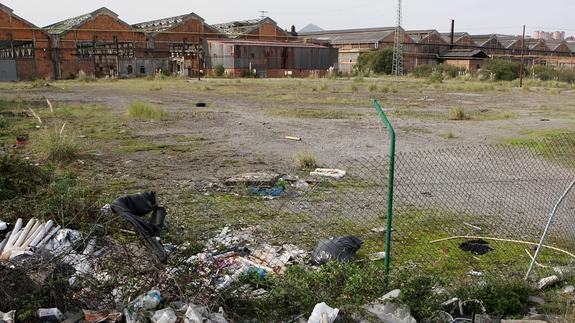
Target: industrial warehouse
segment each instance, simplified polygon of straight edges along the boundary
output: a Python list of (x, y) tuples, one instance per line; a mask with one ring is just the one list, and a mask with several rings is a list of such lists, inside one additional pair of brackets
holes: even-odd
[(513, 59), (524, 53), (529, 64), (552, 65), (560, 67), (575, 67), (575, 44), (562, 40), (527, 39), (523, 42), (520, 37), (507, 35), (471, 35), (465, 32), (440, 33), (435, 30), (418, 30), (408, 31), (390, 27), (296, 33), (294, 26), (289, 31), (280, 28), (273, 19), (265, 17), (250, 20), (210, 25), (206, 24), (203, 18), (194, 13), (133, 24), (122, 21), (117, 14), (106, 8), (101, 8), (90, 13), (58, 22), (42, 28), (15, 14), (12, 9), (0, 4), (0, 81), (41, 79), (71, 79), (82, 73), (99, 77), (139, 77), (158, 73), (187, 77), (213, 74), (216, 67), (223, 67), (224, 74), (232, 76), (280, 77), (289, 76), (322, 76), (330, 71), (351, 74), (361, 52), (392, 47), (398, 30), (403, 43), (403, 60), (406, 73), (418, 65), (446, 63), (459, 66), (471, 71), (479, 69), (485, 58), (504, 58)]

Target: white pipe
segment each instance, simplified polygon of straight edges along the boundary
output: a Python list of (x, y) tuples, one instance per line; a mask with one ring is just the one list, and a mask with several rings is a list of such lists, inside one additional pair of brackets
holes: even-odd
[(15, 247), (20, 247), (25, 240), (30, 231), (35, 224), (36, 220), (33, 218), (31, 219), (30, 219), (26, 226), (23, 230), (22, 234), (20, 235), (18, 239), (14, 244)]
[(0, 253), (1, 255), (2, 251), (10, 238), (12, 231), (9, 231), (4, 240), (0, 243)]
[(45, 224), (38, 221), (37, 223), (37, 227), (34, 231), (34, 232), (28, 235), (28, 237), (21, 247), (28, 247), (30, 244), (43, 229)]
[(45, 224), (38, 219), (35, 223), (34, 225), (26, 237), (25, 241), (27, 241), (31, 236), (35, 234), (38, 229), (44, 225)]
[(537, 259), (539, 253), (543, 244), (549, 229), (554, 218), (558, 207), (562, 203), (566, 196), (571, 190), (575, 185), (575, 180), (573, 180), (560, 198), (554, 206), (550, 215), (547, 223), (538, 245), (527, 272), (524, 279), (527, 280), (532, 271)]
[(40, 248), (46, 244), (52, 237), (53, 236), (60, 230), (61, 226), (58, 226), (54, 228), (41, 240), (41, 242), (36, 245), (36, 248)]
[(42, 231), (41, 231), (39, 235), (38, 234), (30, 244), (31, 247), (36, 247), (37, 244), (41, 241), (42, 241), (46, 234), (49, 233), (53, 225), (53, 221), (51, 220), (49, 220), (44, 226)]
[(14, 232), (16, 231), (12, 231), (12, 234), (5, 247), (4, 246), (4, 251), (10, 250), (14, 245), (14, 243), (19, 237), (22, 233), (22, 230), (19, 231), (15, 233)]
[(7, 245), (12, 245), (15, 241), (17, 239), (16, 237), (16, 233), (18, 233), (22, 226), (22, 222), (23, 222), (21, 218), (19, 218), (16, 223), (13, 230), (12, 229), (13, 234), (12, 234), (10, 239), (8, 240)]

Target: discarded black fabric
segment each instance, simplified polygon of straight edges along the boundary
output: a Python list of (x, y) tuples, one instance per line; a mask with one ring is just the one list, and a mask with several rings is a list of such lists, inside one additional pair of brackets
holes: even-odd
[(202, 102), (198, 102), (197, 104), (196, 102), (196, 107), (206, 107), (206, 103)]
[(355, 254), (360, 248), (363, 242), (360, 238), (350, 236), (340, 237), (319, 241), (312, 253), (312, 259), (315, 264), (320, 265), (326, 263), (327, 261), (334, 260), (345, 262), (351, 260)]
[(481, 239), (477, 239), (475, 240), (468, 240), (460, 244), (459, 247), (461, 250), (474, 253), (475, 254), (482, 255), (494, 250), (490, 247), (488, 242)]
[[(146, 192), (141, 194), (130, 195), (118, 198), (111, 206), (112, 211), (120, 215), (133, 225), (140, 235), (144, 242), (147, 248), (151, 250), (161, 263), (167, 263), (167, 255), (165, 250), (161, 243), (155, 237), (159, 236), (163, 227), (166, 214), (166, 209), (157, 205), (155, 192)], [(148, 223), (141, 218), (150, 212), (152, 213)]]

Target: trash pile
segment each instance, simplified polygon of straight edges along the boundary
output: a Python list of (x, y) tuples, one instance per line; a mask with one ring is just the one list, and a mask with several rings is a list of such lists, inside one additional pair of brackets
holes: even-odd
[[(23, 227), (23, 221), (20, 217), (15, 224), (13, 230), (7, 233), (7, 234), (0, 244), (0, 260), (12, 260), (21, 255), (28, 255), (30, 256), (34, 254), (34, 250), (42, 248), (47, 245), (48, 245), (47, 249), (53, 249), (50, 251), (59, 251), (60, 249), (58, 245), (54, 246), (54, 242), (48, 244), (48, 243), (56, 233), (60, 231), (60, 226), (53, 228), (53, 222), (52, 220), (45, 222), (33, 218), (29, 220), (25, 227)], [(0, 221), (0, 231), (5, 231), (8, 227), (5, 222)]]
[[(274, 245), (256, 239), (258, 227), (249, 227), (242, 230), (235, 230), (225, 227), (205, 243), (204, 250), (193, 255), (184, 254), (183, 258), (168, 262), (170, 253), (183, 250), (187, 247), (161, 243), (160, 236), (167, 214), (166, 209), (158, 205), (156, 193), (147, 192), (121, 197), (101, 209), (103, 216), (117, 214), (131, 224), (140, 237), (140, 243), (121, 243), (108, 237), (96, 240), (81, 232), (55, 225), (54, 221), (31, 219), (24, 225), (24, 221), (19, 218), (13, 226), (0, 220), (0, 287), (23, 276), (22, 284), (26, 285), (28, 281), (37, 289), (44, 285), (46, 277), (52, 275), (56, 267), (65, 264), (67, 284), (87, 308), (74, 313), (66, 312), (56, 308), (38, 308), (35, 314), (42, 321), (62, 322), (76, 322), (82, 320), (88, 322), (159, 322), (163, 323), (184, 322), (227, 322), (223, 308), (214, 311), (194, 301), (172, 302), (175, 298), (173, 294), (162, 299), (161, 289), (169, 287), (165, 283), (180, 273), (186, 273), (192, 268), (200, 277), (193, 284), (218, 293), (234, 285), (234, 292), (257, 297), (267, 294), (266, 290), (248, 285), (236, 285), (244, 275), (255, 275), (263, 279), (270, 275), (282, 275), (291, 264), (321, 264), (329, 260), (340, 261), (350, 261), (363, 242), (355, 237), (337, 237), (319, 242), (311, 258), (309, 253), (292, 244)], [(153, 264), (156, 274), (167, 279), (161, 280), (158, 286), (134, 298), (130, 297), (148, 289), (150, 280), (143, 276), (132, 274), (146, 269), (140, 257), (148, 257), (146, 264)], [(91, 287), (83, 285), (84, 278), (103, 284), (114, 284), (114, 288), (109, 295), (101, 295), (106, 301), (84, 298), (92, 292)], [(124, 258), (124, 265), (133, 266), (127, 276), (106, 268), (102, 263), (119, 258)], [(0, 321), (13, 322), (19, 314), (4, 306), (0, 298), (0, 309), (8, 312), (0, 312)], [(276, 184), (280, 177), (273, 175), (266, 178), (262, 176), (250, 176), (255, 185)], [(326, 310), (330, 321), (334, 320), (338, 312), (325, 305), (317, 308), (322, 321)], [(34, 264), (38, 272), (44, 271), (42, 279), (36, 279), (25, 265)], [(299, 178), (284, 179), (286, 184), (303, 185)], [(149, 257), (139, 245), (143, 245), (154, 257)], [(135, 249), (134, 256), (126, 256), (131, 248)], [(109, 307), (102, 304), (117, 304)], [(34, 292), (27, 290), (21, 293)]]
[(305, 263), (307, 253), (293, 245), (287, 244), (280, 246), (272, 246), (266, 243), (258, 244), (253, 240), (253, 233), (257, 228), (253, 227), (234, 234), (229, 227), (224, 227), (218, 235), (208, 241), (203, 252), (194, 255), (187, 259), (186, 264), (196, 264), (201, 269), (204, 276), (209, 277), (204, 283), (218, 290), (227, 288), (239, 279), (243, 274), (257, 274), (261, 279), (270, 274), (282, 274), (288, 265), (297, 263), (301, 264)]

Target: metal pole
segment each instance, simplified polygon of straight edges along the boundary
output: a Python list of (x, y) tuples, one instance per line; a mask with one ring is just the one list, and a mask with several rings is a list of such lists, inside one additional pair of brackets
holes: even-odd
[(573, 180), (560, 198), (557, 202), (553, 208), (545, 228), (539, 243), (532, 260), (530, 264), (529, 268), (525, 276), (525, 280), (527, 280), (532, 271), (539, 253), (543, 244), (551, 224), (555, 216), (558, 207), (562, 202), (566, 196), (571, 190), (575, 185), (575, 180)]
[(391, 253), (390, 255), (391, 248), (392, 228), (393, 206), (394, 180), (395, 158), (395, 132), (392, 125), (383, 111), (379, 103), (374, 99), (372, 99), (372, 104), (388, 131), (390, 139), (390, 159), (388, 180), (387, 201), (387, 209), (386, 242), (385, 247), (384, 270), (387, 275), (389, 271)]
[(524, 56), (525, 38), (525, 25), (523, 25), (522, 43), (521, 50), (521, 56), (520, 75), (520, 89), (523, 85), (523, 81), (524, 67)]

